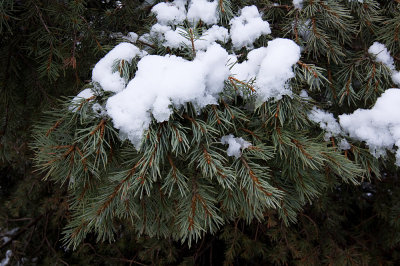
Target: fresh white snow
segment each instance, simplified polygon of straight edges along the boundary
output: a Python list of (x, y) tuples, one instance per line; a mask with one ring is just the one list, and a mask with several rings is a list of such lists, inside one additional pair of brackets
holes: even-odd
[(206, 0), (191, 0), (187, 14), (187, 18), (189, 22), (197, 22), (200, 20), (206, 24), (208, 25), (217, 23), (219, 18), (217, 10), (218, 6), (218, 1), (212, 1), (210, 2)]
[(82, 100), (88, 99), (94, 96), (94, 95), (93, 91), (89, 88), (82, 90), (79, 94), (72, 99), (71, 104), (69, 107), (69, 110), (72, 112), (76, 112), (78, 108), (79, 102), (80, 104)]
[(174, 25), (182, 23), (186, 18), (186, 10), (185, 6), (187, 1), (185, 0), (176, 0), (172, 2), (163, 2), (158, 4), (153, 7), (151, 11), (156, 14), (157, 22), (164, 25), (168, 24), (172, 24)]
[(359, 109), (351, 114), (346, 114), (339, 116), (340, 124), (344, 131), (349, 134), (350, 137), (357, 140), (364, 141), (369, 146), (371, 153), (377, 157), (386, 155), (386, 150), (394, 151), (394, 146), (397, 147), (396, 157), (397, 161), (396, 164), (400, 166), (400, 94), (400, 89), (396, 89), (392, 88), (385, 91), (378, 99), (372, 109)]
[(332, 113), (322, 110), (316, 107), (315, 106), (309, 114), (308, 113), (308, 118), (312, 121), (319, 124), (320, 128), (324, 130), (326, 132), (325, 136), (325, 140), (329, 140), (330, 137), (340, 135), (341, 131), (340, 125), (339, 124), (336, 120)]
[[(261, 64), (267, 53), (267, 49), (266, 47), (262, 47), (260, 48), (254, 49), (249, 52), (247, 56), (247, 60), (241, 63), (237, 63), (232, 67), (231, 71), (233, 76), (239, 80), (248, 81), (255, 79), (259, 71)], [(237, 61), (237, 59), (234, 55), (233, 60)]]
[(219, 17), (217, 10), (218, 6), (218, 1), (196, 0), (192, 0), (190, 1), (188, 10), (186, 11), (187, 0), (176, 0), (172, 2), (163, 2), (156, 5), (151, 10), (156, 16), (158, 23), (164, 25), (176, 25), (181, 24), (185, 19), (190, 23), (196, 23), (200, 21), (208, 25), (217, 24)]
[(392, 79), (395, 84), (400, 86), (400, 72), (395, 70), (394, 60), (385, 46), (385, 45), (378, 42), (374, 42), (369, 48), (368, 52), (373, 55), (375, 56), (375, 60), (380, 63), (382, 63), (388, 67), (392, 72)]
[(241, 138), (234, 137), (231, 133), (230, 135), (224, 136), (221, 139), (221, 143), (224, 144), (228, 144), (227, 155), (229, 156), (233, 156), (239, 159), (242, 154), (242, 151), (252, 145), (250, 143), (246, 141), (243, 138), (239, 137)]
[(374, 42), (373, 45), (370, 46), (368, 50), (368, 52), (376, 57), (376, 61), (384, 64), (389, 68), (392, 70), (394, 70), (394, 60), (391, 56), (385, 45), (378, 42)]
[(72, 101), (73, 103), (77, 103), (83, 99), (88, 99), (94, 96), (94, 94), (92, 90), (93, 89), (88, 88), (83, 90), (78, 94), (78, 95), (74, 97)]
[(297, 63), (300, 58), (300, 47), (293, 41), (288, 39), (278, 38), (268, 42), (265, 57), (261, 63), (256, 82), (258, 90), (258, 96), (260, 101), (265, 101), (271, 98), (279, 99), (284, 95), (291, 95), (291, 90), (287, 80), (294, 78), (293, 65)]
[(134, 45), (129, 43), (121, 43), (114, 48), (104, 57), (96, 64), (93, 70), (92, 75), (92, 80), (99, 83), (103, 90), (108, 91), (114, 92), (118, 92), (124, 89), (127, 82), (121, 77), (119, 72), (112, 72), (112, 66), (116, 60), (125, 60), (129, 62), (134, 58), (138, 56), (143, 56), (143, 52), (138, 48)]
[[(230, 70), (229, 64), (238, 60), (235, 54), (230, 54), (216, 42), (224, 44), (231, 39), (234, 48), (238, 49), (244, 46), (251, 49), (255, 40), (262, 35), (271, 33), (268, 22), (263, 20), (256, 6), (244, 7), (230, 22), (230, 29), (215, 25), (218, 21), (218, 1), (196, 0), (177, 0), (158, 4), (151, 8), (157, 19), (157, 23), (153, 25), (149, 33), (140, 36), (139, 40), (150, 43), (156, 38), (163, 46), (173, 48), (192, 47), (191, 41), (184, 37), (183, 21), (196, 22), (200, 20), (207, 25), (199, 38), (194, 41), (196, 56), (192, 61), (172, 55), (161, 56), (148, 54), (131, 43), (120, 43), (95, 65), (91, 79), (100, 85), (101, 89), (114, 93), (107, 101), (104, 107), (95, 103), (92, 108), (96, 116), (109, 116), (112, 120), (114, 127), (119, 130), (121, 138), (129, 139), (138, 150), (144, 134), (153, 118), (158, 122), (167, 121), (175, 108), (179, 108), (190, 101), (199, 109), (211, 104), (217, 104), (217, 100), (224, 87), (228, 77), (232, 76), (239, 80), (253, 82), (257, 99), (261, 102), (271, 99), (279, 99), (284, 95), (291, 95), (289, 80), (294, 77), (293, 66), (300, 58), (300, 48), (293, 40), (279, 38), (268, 42), (267, 46), (249, 51), (246, 61), (234, 64)], [(118, 71), (113, 70), (113, 65), (120, 60), (130, 61), (135, 58), (138, 60), (136, 73), (131, 81), (123, 79)], [(89, 89), (83, 91), (74, 98), (73, 102), (93, 96), (93, 92)], [(134, 43), (139, 37), (133, 32), (128, 40)]]
[(233, 45), (235, 49), (239, 49), (244, 46), (252, 48), (254, 41), (263, 35), (270, 34), (271, 30), (267, 21), (263, 21), (261, 15), (258, 11), (257, 7), (253, 5), (254, 6), (247, 6), (241, 9), (239, 17), (234, 17), (230, 22), (230, 33)]
[[(185, 32), (183, 29), (178, 27), (174, 30), (169, 26), (158, 24), (154, 24), (151, 29), (151, 35), (156, 38), (162, 43), (164, 47), (176, 48), (189, 47), (191, 48), (191, 41), (184, 37), (183, 35)], [(229, 34), (227, 29), (218, 25), (214, 25), (204, 32), (200, 38), (194, 41), (194, 46), (196, 50), (205, 50), (211, 45), (218, 41), (225, 43), (229, 40)]]
[(301, 97), (304, 99), (308, 100), (311, 99), (308, 94), (306, 90), (303, 89), (303, 91), (302, 89), (299, 95)]
[(171, 55), (164, 56), (150, 55), (146, 56), (138, 62), (138, 69), (135, 76), (129, 83), (126, 89), (109, 98), (106, 105), (107, 112), (113, 120), (114, 127), (120, 130), (121, 135), (127, 138), (139, 149), (144, 131), (148, 128), (151, 121), (151, 114), (159, 122), (167, 121), (172, 113), (172, 106), (179, 107), (188, 102), (193, 102), (199, 109), (208, 105), (217, 103), (217, 97), (224, 87), (224, 82), (230, 74), (229, 69), (226, 65), (228, 54), (219, 44), (213, 44), (205, 52), (199, 51), (196, 57), (193, 61), (189, 61), (182, 58)]
[(342, 150), (349, 150), (351, 147), (347, 140), (345, 139), (341, 139), (339, 143), (339, 148)]
[(301, 9), (303, 6), (303, 0), (293, 0), (293, 4), (296, 9)]
[(134, 32), (129, 32), (127, 35), (122, 37), (123, 39), (133, 43), (136, 43), (138, 39), (139, 35)]
[(400, 86), (400, 71), (394, 71), (392, 75), (392, 79), (395, 84)]
[[(218, 1), (198, 0), (176, 0), (157, 4), (151, 9), (157, 19), (157, 23), (153, 25), (149, 33), (140, 36), (139, 40), (151, 43), (151, 39), (156, 39), (165, 47), (178, 49), (192, 46), (191, 41), (184, 37), (185, 31), (181, 27), (185, 20), (191, 28), (201, 20), (204, 28), (203, 34), (193, 42), (197, 54), (192, 61), (172, 55), (161, 56), (148, 54), (131, 43), (120, 43), (95, 65), (91, 79), (99, 84), (102, 89), (113, 93), (104, 106), (95, 103), (92, 108), (96, 116), (109, 116), (123, 139), (129, 139), (138, 150), (143, 137), (153, 118), (158, 122), (168, 121), (174, 108), (179, 108), (191, 101), (198, 110), (208, 105), (217, 104), (217, 100), (229, 76), (245, 82), (252, 82), (258, 102), (281, 99), (283, 95), (291, 95), (290, 79), (295, 78), (293, 67), (301, 57), (301, 48), (292, 40), (280, 38), (269, 41), (266, 47), (252, 49), (255, 41), (261, 36), (272, 33), (268, 22), (263, 20), (256, 6), (247, 6), (240, 10), (238, 16), (231, 19), (229, 29), (216, 25), (219, 20)], [(339, 115), (339, 123), (331, 113), (314, 107), (308, 115), (309, 119), (319, 125), (325, 132), (325, 140), (335, 136), (338, 140), (338, 147), (342, 150), (350, 149), (349, 138), (365, 142), (376, 157), (384, 156), (388, 150), (396, 153), (397, 165), (400, 165), (400, 89), (389, 89), (382, 94), (373, 108), (368, 110), (360, 109), (351, 114)], [(384, 64), (392, 71), (392, 81), (400, 87), (400, 72), (396, 70), (394, 61), (385, 45), (375, 41), (368, 50), (377, 62)], [(227, 155), (239, 158), (243, 150), (249, 147), (251, 143), (231, 135), (221, 137), (221, 143), (229, 145)], [(134, 58), (138, 59), (137, 70), (133, 79), (128, 81), (121, 77), (119, 72), (113, 72), (113, 65), (119, 60), (125, 60), (129, 62)], [(237, 63), (239, 55), (231, 54), (216, 42), (226, 44), (230, 39), (235, 52), (244, 47), (248, 48), (247, 60)], [(306, 41), (309, 37), (310, 20), (297, 24), (298, 32)], [(77, 103), (82, 99), (88, 99), (94, 95), (91, 89), (86, 89), (79, 93), (71, 102)], [(122, 37), (134, 44), (139, 37), (134, 32)], [(302, 9), (303, 0), (293, 0), (294, 8)], [(308, 99), (307, 91), (303, 90), (299, 96)], [(77, 107), (71, 107), (71, 111), (75, 112)]]
[(291, 90), (288, 81), (294, 77), (293, 66), (300, 58), (300, 48), (296, 43), (288, 39), (278, 38), (268, 42), (268, 46), (252, 50), (248, 55), (248, 60), (245, 61), (239, 64), (235, 64), (231, 69), (232, 75), (241, 80), (245, 80), (249, 81), (255, 78), (255, 86), (257, 90), (258, 99), (263, 102), (272, 98), (279, 99), (284, 95), (291, 95)]

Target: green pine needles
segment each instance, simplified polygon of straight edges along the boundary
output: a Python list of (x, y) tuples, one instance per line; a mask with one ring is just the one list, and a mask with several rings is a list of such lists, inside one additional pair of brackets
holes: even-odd
[[(257, 98), (257, 90), (253, 80), (240, 80), (231, 75), (226, 81), (216, 104), (199, 109), (191, 103), (175, 108), (168, 120), (160, 123), (153, 117), (150, 126), (144, 133), (139, 149), (135, 148), (130, 141), (113, 126), (113, 121), (104, 108), (106, 102), (114, 93), (104, 91), (99, 83), (91, 82), (84, 87), (94, 93), (88, 98), (64, 98), (58, 107), (48, 112), (35, 126), (35, 163), (46, 178), (68, 187), (70, 220), (65, 230), (65, 244), (76, 249), (89, 233), (95, 233), (99, 241), (114, 240), (123, 227), (130, 228), (137, 234), (186, 242), (190, 245), (209, 233), (214, 234), (223, 227), (241, 220), (250, 225), (254, 220), (263, 221), (270, 216), (277, 216), (287, 225), (297, 222), (299, 214), (306, 204), (311, 204), (322, 195), (335, 190), (343, 183), (358, 185), (362, 181), (380, 178), (379, 160), (370, 154), (364, 143), (347, 138), (350, 148), (345, 150), (339, 149), (341, 138), (334, 135), (324, 139), (325, 131), (309, 118), (310, 111), (316, 106), (337, 115), (360, 108), (370, 108), (384, 91), (393, 86), (390, 69), (367, 52), (369, 46), (376, 40), (383, 42), (394, 56), (397, 67), (399, 53), (400, 5), (395, 1), (340, 1), (304, 0), (302, 9), (294, 8), (291, 1), (250, 1), (244, 2), (257, 5), (264, 14), (263, 19), (271, 24), (272, 34), (258, 38), (252, 48), (243, 48), (236, 52), (240, 64), (251, 50), (267, 45), (270, 36), (290, 38), (302, 47), (301, 59), (293, 66), (294, 77), (287, 82), (293, 94), (261, 102)], [(154, 40), (150, 44), (140, 38), (136, 45), (151, 54), (180, 56), (190, 61), (197, 56), (194, 42), (210, 27), (200, 22), (182, 24), (182, 35), (193, 44), (179, 48), (169, 48)], [(229, 21), (243, 7), (240, 1), (225, 1), (218, 1), (219, 25), (229, 28)], [(140, 57), (129, 60), (115, 60), (112, 70), (127, 82), (134, 79)], [(241, 157), (227, 156), (227, 145), (221, 144), (221, 138), (231, 134), (252, 144), (241, 151)], [(232, 50), (232, 43), (222, 44), (226, 50)], [(388, 161), (392, 164), (393, 154), (388, 154)], [(306, 91), (310, 97), (305, 97), (301, 91)], [(232, 65), (239, 62), (226, 62)]]

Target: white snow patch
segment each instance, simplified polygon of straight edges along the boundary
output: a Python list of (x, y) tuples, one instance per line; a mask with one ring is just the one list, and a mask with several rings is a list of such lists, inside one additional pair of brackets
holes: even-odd
[(126, 84), (125, 80), (121, 77), (119, 71), (112, 73), (112, 66), (116, 60), (122, 60), (131, 61), (134, 57), (143, 55), (139, 48), (132, 44), (128, 43), (120, 43), (101, 59), (95, 66), (92, 73), (92, 79), (94, 82), (98, 82), (104, 91), (118, 92), (124, 89)]
[(78, 95), (74, 97), (72, 101), (73, 103), (77, 103), (83, 99), (88, 99), (94, 96), (94, 95), (93, 91), (89, 88), (85, 89), (78, 94)]
[[(278, 38), (268, 42), (268, 46), (255, 49), (249, 52), (247, 60), (241, 63), (237, 63), (232, 66), (231, 72), (234, 77), (240, 80), (252, 81), (255, 77), (255, 87), (257, 88), (258, 100), (263, 102), (271, 98), (279, 99), (284, 95), (291, 95), (292, 92), (288, 84), (288, 79), (295, 77), (292, 67), (300, 58), (300, 48), (294, 41), (287, 39)], [(234, 60), (237, 57), (231, 56)]]
[(71, 104), (69, 107), (69, 110), (72, 112), (76, 112), (78, 108), (78, 104), (83, 100), (89, 99), (90, 98), (94, 96), (94, 95), (93, 91), (89, 88), (87, 88), (82, 91), (76, 96), (72, 99)]
[(400, 71), (394, 71), (392, 75), (392, 79), (395, 84), (400, 86)]
[(303, 0), (293, 0), (293, 4), (296, 9), (302, 9), (303, 5)]
[(215, 25), (213, 25), (213, 26), (203, 33), (203, 34), (199, 39), (195, 41), (195, 48), (198, 49), (208, 49), (206, 48), (215, 42), (218, 41), (225, 43), (229, 40), (229, 34), (227, 29), (223, 27)]
[(262, 62), (266, 56), (267, 52), (267, 48), (266, 47), (262, 47), (260, 48), (254, 49), (249, 52), (247, 56), (247, 60), (241, 63), (237, 63), (232, 67), (231, 72), (233, 76), (238, 79), (244, 81), (249, 81), (256, 78), (256, 77), (258, 73)]
[(393, 71), (395, 69), (394, 65), (394, 61), (389, 52), (385, 46), (385, 45), (378, 42), (374, 42), (373, 45), (370, 46), (368, 50), (368, 52), (376, 57), (376, 61), (384, 64)]
[(300, 94), (298, 95), (304, 99), (311, 100), (311, 99), (308, 94), (306, 90), (301, 90)]
[(127, 35), (122, 37), (124, 39), (130, 42), (135, 43), (136, 43), (136, 42), (138, 39), (138, 34), (137, 34), (134, 32), (129, 32)]
[(287, 81), (295, 76), (292, 67), (300, 58), (300, 47), (293, 41), (288, 39), (278, 38), (268, 42), (266, 54), (261, 64), (259, 72), (257, 76), (256, 84), (258, 89), (259, 98), (261, 101), (265, 101), (271, 98), (280, 99), (284, 95), (291, 95), (291, 91)]
[[(171, 27), (158, 24), (156, 24), (152, 27), (151, 32), (156, 38), (162, 42), (164, 47), (177, 48), (181, 48), (187, 46), (191, 47), (191, 41), (181, 35), (185, 33), (183, 29), (178, 27), (175, 31)], [(205, 50), (211, 45), (218, 41), (225, 43), (229, 40), (229, 36), (227, 28), (215, 25), (209, 29), (204, 32), (200, 38), (194, 41), (194, 45), (196, 50)]]
[(400, 89), (388, 89), (378, 98), (373, 108), (371, 109), (359, 109), (351, 114), (346, 114), (339, 116), (340, 124), (345, 132), (347, 132), (351, 138), (366, 142), (370, 149), (371, 153), (377, 157), (386, 155), (386, 150), (393, 150), (394, 146), (397, 146), (396, 160), (397, 158), (396, 164), (400, 166), (400, 94)]
[(400, 72), (395, 70), (394, 60), (385, 46), (385, 45), (378, 42), (374, 42), (369, 48), (368, 52), (373, 55), (375, 56), (375, 60), (378, 62), (382, 63), (388, 67), (392, 72), (392, 79), (395, 84), (400, 86)]
[(230, 134), (231, 135), (223, 136), (221, 139), (221, 143), (224, 144), (228, 144), (229, 146), (227, 150), (227, 155), (230, 156), (235, 156), (236, 158), (240, 158), (241, 155), (243, 150), (251, 146), (251, 143), (250, 143), (246, 141), (242, 138), (237, 138)]
[(138, 63), (138, 69), (135, 76), (127, 85), (126, 89), (109, 98), (106, 105), (107, 111), (113, 121), (114, 127), (120, 130), (121, 136), (127, 138), (139, 149), (144, 132), (149, 126), (151, 122), (151, 114), (159, 122), (167, 121), (172, 113), (171, 106), (179, 107), (188, 102), (192, 102), (196, 107), (201, 108), (211, 104), (216, 104), (218, 95), (222, 90), (224, 86), (224, 82), (229, 76), (229, 69), (226, 65), (228, 54), (221, 46), (215, 44), (208, 47), (206, 52), (198, 52), (196, 58), (192, 61), (188, 61), (182, 58), (171, 55), (164, 56), (150, 55), (144, 57)]
[(167, 24), (171, 24), (176, 25), (182, 23), (186, 18), (186, 10), (185, 6), (187, 1), (185, 0), (176, 0), (172, 2), (163, 2), (158, 4), (153, 7), (151, 11), (156, 14), (156, 16), (158, 23), (165, 25)]
[(239, 17), (234, 17), (230, 22), (231, 27), (230, 31), (233, 47), (238, 50), (244, 46), (252, 48), (254, 41), (258, 38), (263, 35), (270, 34), (271, 30), (267, 21), (263, 21), (261, 16), (256, 6), (247, 6), (242, 9)]
[(349, 150), (351, 147), (347, 140), (345, 139), (341, 139), (341, 141), (339, 143), (339, 148), (342, 150)]
[(333, 136), (337, 136), (341, 134), (341, 129), (339, 124), (336, 120), (332, 113), (322, 110), (314, 106), (310, 113), (308, 114), (308, 118), (312, 121), (319, 124), (320, 128), (326, 131), (325, 138), (325, 140), (329, 140), (329, 138)]
[(6, 253), (6, 257), (0, 261), (0, 266), (5, 266), (9, 264), (12, 254), (12, 251), (11, 250), (7, 250)]
[(215, 1), (210, 2), (206, 0), (191, 0), (189, 8), (187, 14), (187, 18), (189, 22), (193, 22), (195, 23), (200, 20), (202, 20), (205, 24), (209, 25), (218, 23), (218, 16), (217, 9), (218, 3), (219, 2)]

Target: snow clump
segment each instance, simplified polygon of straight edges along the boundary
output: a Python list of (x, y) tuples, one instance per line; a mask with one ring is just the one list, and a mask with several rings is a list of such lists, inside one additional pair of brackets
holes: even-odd
[(388, 89), (379, 97), (372, 109), (357, 109), (354, 113), (341, 115), (339, 116), (340, 124), (344, 131), (349, 134), (350, 137), (361, 141), (365, 141), (373, 155), (377, 157), (384, 156), (387, 150), (393, 151), (395, 145), (397, 147), (396, 158), (396, 164), (400, 167), (400, 89)]
[[(156, 24), (151, 27), (150, 35), (161, 41), (164, 47), (177, 48), (187, 47), (191, 47), (191, 41), (181, 35), (186, 33), (185, 31), (179, 27), (174, 30), (169, 26), (158, 24)], [(209, 46), (218, 41), (225, 43), (229, 40), (228, 30), (225, 28), (217, 25), (213, 25), (212, 27), (204, 32), (200, 38), (194, 41), (194, 46), (196, 50), (206, 50)]]
[(339, 143), (339, 148), (342, 150), (348, 150), (352, 147), (351, 146), (346, 139), (341, 139), (341, 141)]
[(187, 14), (187, 18), (189, 22), (195, 22), (195, 23), (200, 20), (201, 20), (206, 24), (208, 25), (217, 23), (219, 17), (217, 11), (218, 3), (219, 2), (215, 1), (210, 2), (206, 0), (191, 0), (189, 8)]
[[(333, 114), (326, 111), (318, 108), (314, 106), (312, 110), (308, 113), (308, 118), (319, 125), (321, 129), (325, 131), (324, 140), (328, 142), (331, 137), (339, 137), (338, 147), (342, 150), (347, 150), (351, 148), (351, 146), (345, 138), (341, 138), (344, 134), (344, 133), (340, 125), (335, 118)], [(303, 90), (301, 93), (301, 97), (305, 98), (309, 98), (308, 94)]]
[(126, 81), (121, 77), (119, 72), (113, 72), (112, 69), (113, 64), (118, 60), (123, 60), (130, 61), (134, 58), (138, 56), (140, 57), (144, 55), (140, 49), (134, 45), (129, 43), (120, 43), (96, 64), (93, 70), (92, 75), (92, 79), (94, 82), (98, 82), (104, 91), (118, 92), (124, 89), (126, 85)]
[(234, 17), (230, 22), (230, 33), (233, 45), (235, 49), (239, 49), (244, 46), (252, 48), (254, 41), (263, 35), (270, 34), (271, 30), (267, 21), (263, 21), (261, 16), (256, 6), (247, 6), (242, 9), (239, 17)]
[(400, 72), (395, 70), (394, 60), (391, 56), (385, 45), (378, 42), (374, 42), (373, 45), (370, 46), (368, 50), (369, 53), (375, 56), (376, 61), (385, 65), (392, 71), (392, 79), (395, 84), (400, 86)]
[[(247, 60), (242, 62), (243, 63), (237, 63), (233, 65), (231, 71), (232, 73), (237, 79), (245, 81), (250, 81), (256, 78), (256, 77), (258, 73), (262, 62), (266, 56), (267, 51), (267, 47), (259, 47), (261, 48), (254, 49), (249, 52), (247, 56)], [(232, 56), (232, 61), (236, 61), (239, 60), (235, 57), (237, 56)]]
[(72, 99), (71, 104), (69, 107), (69, 109), (71, 112), (75, 112), (77, 111), (79, 107), (77, 106), (83, 101), (81, 100), (86, 100), (94, 96), (94, 95), (93, 91), (89, 88), (82, 90), (79, 94)]
[(324, 137), (325, 141), (329, 140), (329, 138), (333, 136), (337, 136), (341, 134), (341, 129), (339, 124), (336, 120), (332, 113), (327, 112), (318, 108), (314, 106), (310, 113), (308, 114), (308, 118), (312, 121), (319, 124), (320, 128), (324, 130), (326, 133)]
[(242, 138), (237, 138), (230, 134), (231, 135), (223, 136), (221, 139), (221, 143), (224, 144), (228, 144), (229, 146), (227, 150), (227, 155), (229, 156), (233, 156), (237, 158), (240, 158), (241, 155), (243, 150), (251, 146), (251, 143), (250, 143), (246, 141)]
[(250, 81), (256, 79), (254, 84), (257, 90), (258, 100), (262, 102), (272, 98), (281, 99), (283, 95), (291, 95), (292, 92), (288, 83), (288, 80), (294, 77), (293, 66), (300, 58), (300, 47), (294, 42), (292, 40), (280, 38), (277, 38), (268, 42), (268, 46), (255, 49), (249, 52), (248, 56), (248, 60), (233, 66), (231, 70), (233, 76), (240, 80)]
[(154, 6), (151, 11), (156, 14), (157, 22), (163, 25), (171, 24), (176, 25), (182, 23), (186, 18), (186, 10), (185, 6), (187, 1), (185, 0), (176, 0), (172, 2), (162, 2)]
[[(185, 20), (195, 24), (200, 20), (207, 25), (215, 24), (219, 21), (218, 8), (218, 2), (214, 1), (210, 2), (206, 0), (191, 0), (186, 14), (185, 6), (188, 1), (182, 0), (176, 0), (170, 3), (159, 3), (152, 8), (152, 12), (156, 14), (157, 22), (151, 29), (150, 36), (154, 37), (163, 43), (164, 47), (177, 48), (181, 48), (183, 43), (187, 45), (191, 43), (181, 35), (182, 31), (179, 27), (173, 28), (170, 26), (181, 24)], [(245, 47), (252, 48), (255, 40), (263, 35), (270, 34), (271, 30), (267, 21), (263, 21), (257, 7), (253, 5), (244, 7), (240, 12), (240, 16), (232, 18), (229, 23), (230, 25), (230, 36), (232, 40), (233, 48), (238, 49)], [(205, 44), (218, 40), (219, 41), (228, 42), (229, 36), (226, 29), (222, 27), (214, 25), (213, 27), (205, 32), (195, 44), (196, 49), (204, 49)], [(199, 45), (203, 40), (205, 43)]]
[(296, 9), (302, 9), (303, 5), (303, 0), (293, 0), (293, 4)]
[(260, 65), (260, 69), (257, 75), (256, 85), (259, 90), (257, 92), (259, 95), (259, 100), (265, 101), (271, 98), (280, 99), (284, 95), (291, 95), (292, 92), (287, 81), (295, 76), (293, 69), (293, 65), (297, 63), (300, 58), (300, 47), (293, 41), (288, 39), (278, 38), (268, 42), (268, 43), (265, 53), (265, 57)]
[(384, 64), (389, 68), (392, 70), (394, 69), (394, 60), (391, 56), (384, 44), (382, 44), (378, 42), (374, 42), (373, 45), (370, 46), (368, 50), (368, 52), (376, 57), (376, 61)]
[(78, 94), (78, 95), (73, 98), (72, 102), (74, 103), (78, 103), (83, 99), (88, 99), (94, 96), (94, 94), (92, 90), (93, 89), (88, 88), (83, 90)]
[(188, 102), (192, 102), (196, 107), (201, 108), (211, 104), (217, 104), (217, 98), (224, 86), (224, 82), (229, 76), (229, 69), (226, 65), (228, 54), (220, 45), (214, 44), (208, 48), (206, 52), (198, 52), (196, 57), (193, 61), (189, 61), (182, 58), (171, 55), (164, 56), (150, 55), (146, 56), (138, 62), (138, 69), (134, 78), (130, 81), (125, 90), (109, 98), (106, 105), (107, 112), (113, 120), (114, 127), (120, 130), (121, 135), (127, 138), (139, 149), (144, 132), (149, 126), (151, 122), (151, 113), (158, 122), (167, 121), (172, 113), (172, 107), (179, 107)]

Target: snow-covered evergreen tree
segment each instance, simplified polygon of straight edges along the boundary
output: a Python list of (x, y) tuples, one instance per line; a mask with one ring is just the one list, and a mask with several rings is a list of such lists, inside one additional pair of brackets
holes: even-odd
[[(345, 213), (356, 201), (350, 191), (362, 190), (359, 209), (364, 209), (360, 203), (373, 201), (380, 190), (387, 205), (376, 211), (388, 233), (383, 250), (398, 246), (400, 240), (398, 216), (400, 212), (399, 196), (379, 183), (382, 179), (398, 184), (396, 171), (400, 163), (400, 3), (396, 1), (326, 0), (283, 1), (173, 0), (142, 3), (135, 8), (146, 14), (143, 25), (114, 34), (119, 42), (93, 66), (91, 78), (76, 96), (66, 98), (35, 124), (34, 134), (35, 164), (44, 177), (66, 188), (68, 197), (68, 223), (64, 230), (64, 244), (73, 250), (79, 249), (87, 238), (96, 237), (97, 241), (120, 241), (127, 234), (149, 249), (140, 257), (144, 262), (159, 263), (183, 262), (176, 255), (175, 242), (197, 250), (191, 259), (196, 263), (200, 252), (209, 252), (213, 261), (212, 248), (216, 236), (224, 245), (224, 260), (227, 265), (244, 261), (311, 264), (334, 263), (342, 265), (347, 263), (364, 264), (384, 261), (386, 255), (377, 251), (372, 257), (369, 253), (380, 241), (368, 242), (368, 238), (358, 234), (347, 242), (341, 238), (348, 233), (341, 222), (348, 219), (355, 232), (364, 221)], [(116, 9), (123, 9), (126, 2), (117, 0)], [(163, 254), (155, 256), (150, 250), (157, 250)], [(205, 239), (212, 246), (204, 248)], [(398, 185), (391, 190), (399, 191)]]

